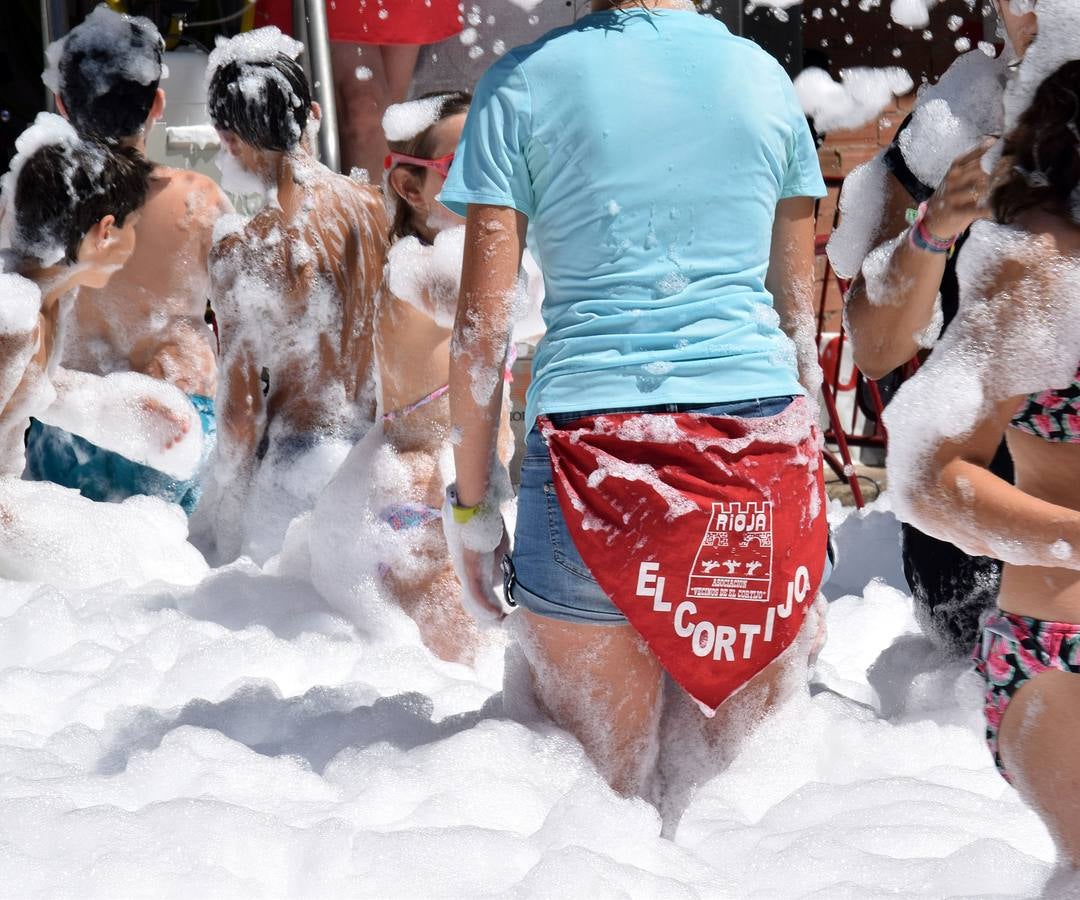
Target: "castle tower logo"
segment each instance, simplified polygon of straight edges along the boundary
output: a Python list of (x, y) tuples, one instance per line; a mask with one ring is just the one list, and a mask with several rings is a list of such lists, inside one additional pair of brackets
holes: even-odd
[(773, 522), (771, 501), (756, 502), (713, 502), (711, 516), (689, 575), (686, 597), (690, 599), (711, 599), (768, 602), (772, 578), (773, 544)]

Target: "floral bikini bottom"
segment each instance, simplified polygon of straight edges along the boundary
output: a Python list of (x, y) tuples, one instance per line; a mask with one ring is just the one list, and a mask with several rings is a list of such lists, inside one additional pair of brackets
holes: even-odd
[(986, 683), (984, 707), (986, 723), (986, 739), (998, 769), (1006, 780), (1011, 782), (999, 754), (998, 735), (1000, 724), (1010, 701), (1024, 683), (1045, 671), (1056, 669), (1071, 673), (1080, 673), (1080, 624), (1052, 622), (996, 611), (984, 621), (981, 643), (974, 653), (975, 667)]

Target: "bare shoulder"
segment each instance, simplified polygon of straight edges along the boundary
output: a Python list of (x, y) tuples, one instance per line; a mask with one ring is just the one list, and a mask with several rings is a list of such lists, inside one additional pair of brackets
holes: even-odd
[(1080, 228), (1060, 217), (1029, 210), (1009, 225), (977, 222), (959, 258), (958, 275), (964, 287), (960, 315), (966, 324), (989, 336), (995, 345), (1015, 342), (1030, 332), (1036, 320), (1045, 328), (1052, 329), (1075, 316), (1075, 287), (1080, 277)]
[(335, 190), (339, 192), (340, 196), (348, 198), (347, 202), (360, 214), (371, 221), (371, 225), (381, 231), (387, 223), (387, 214), (385, 201), (382, 192), (371, 184), (359, 182), (346, 176), (335, 176)]
[(256, 252), (262, 248), (267, 238), (276, 231), (286, 228), (288, 223), (278, 208), (267, 206), (249, 219), (235, 213), (220, 218), (214, 228), (212, 257), (216, 259), (246, 251)]
[(1029, 210), (1019, 217), (1017, 225), (1037, 240), (1047, 262), (1057, 258), (1064, 260), (1080, 260), (1080, 224), (1064, 217), (1040, 210)]
[(215, 181), (204, 174), (193, 171), (162, 166), (157, 166), (154, 171), (153, 179), (158, 195), (176, 209), (180, 210), (197, 219), (212, 221), (222, 214), (231, 211), (232, 207), (223, 191)]

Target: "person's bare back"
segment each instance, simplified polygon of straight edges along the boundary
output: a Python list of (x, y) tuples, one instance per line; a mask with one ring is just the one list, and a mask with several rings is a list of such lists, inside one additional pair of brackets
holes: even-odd
[(278, 205), (268, 206), (241, 228), (222, 236), (212, 252), (213, 289), (220, 315), (223, 369), (223, 428), (249, 449), (266, 435), (353, 434), (358, 437), (374, 420), (375, 404), (372, 340), (374, 307), (385, 256), (386, 217), (382, 198), (374, 188), (358, 184), (311, 161), (300, 170), (289, 190), (279, 191)]
[(214, 223), (232, 207), (216, 183), (199, 173), (157, 166), (153, 174), (149, 196), (138, 220), (136, 250), (128, 262), (103, 289), (82, 289), (75, 303), (75, 315), (65, 337), (62, 360), (67, 367), (102, 375), (120, 371), (133, 371), (170, 382), (189, 395), (215, 396), (217, 367), (213, 335), (203, 320), (210, 291), (208, 264)]

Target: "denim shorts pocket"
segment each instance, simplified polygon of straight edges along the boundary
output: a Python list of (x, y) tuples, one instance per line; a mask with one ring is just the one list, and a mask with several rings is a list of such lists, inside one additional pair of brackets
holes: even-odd
[(549, 530), (549, 536), (554, 560), (561, 567), (571, 574), (589, 581), (594, 581), (593, 575), (585, 565), (570, 536), (553, 482), (546, 482), (543, 487)]
[(546, 467), (550, 470), (550, 458), (545, 451), (544, 455), (540, 456), (534, 455), (525, 455), (522, 459), (521, 465), (523, 469), (527, 469), (531, 470)]

